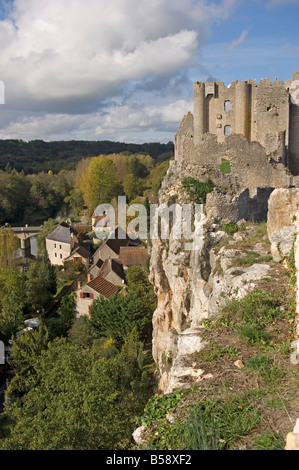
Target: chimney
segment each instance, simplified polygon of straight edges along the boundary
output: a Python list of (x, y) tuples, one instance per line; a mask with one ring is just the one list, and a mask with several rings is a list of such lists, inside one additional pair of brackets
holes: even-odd
[(87, 282), (90, 282), (92, 279), (91, 275), (89, 272), (87, 275)]
[(82, 285), (81, 281), (78, 281), (77, 284), (77, 288), (80, 289), (81, 289), (81, 285)]

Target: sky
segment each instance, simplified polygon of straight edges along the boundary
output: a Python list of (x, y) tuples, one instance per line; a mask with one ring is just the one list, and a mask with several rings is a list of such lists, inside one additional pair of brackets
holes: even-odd
[(136, 143), (173, 141), (182, 119), (189, 111), (193, 112), (193, 81), (222, 81), (227, 85), (233, 81), (266, 78), (288, 80), (294, 71), (299, 71), (299, 0), (72, 0), (0, 0), (0, 81), (4, 86), (4, 93), (0, 94), (0, 139), (45, 140), (107, 140)]

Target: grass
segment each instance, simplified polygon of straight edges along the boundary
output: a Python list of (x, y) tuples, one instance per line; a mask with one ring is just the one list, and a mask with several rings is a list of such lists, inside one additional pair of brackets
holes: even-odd
[(231, 174), (231, 166), (230, 161), (226, 159), (222, 159), (222, 161), (220, 165), (220, 171), (221, 171), (223, 175)]
[(268, 332), (261, 330), (255, 329), (257, 328), (251, 325), (246, 324), (237, 327), (237, 330), (240, 336), (243, 340), (248, 342), (251, 345), (266, 345), (270, 343), (271, 338)]
[(284, 450), (285, 444), (284, 438), (281, 435), (270, 430), (263, 433), (260, 437), (255, 439), (254, 444), (254, 450)]
[(251, 358), (247, 363), (245, 368), (249, 371), (253, 371), (258, 372), (261, 377), (268, 383), (274, 383), (282, 379), (285, 375), (284, 370), (280, 367), (273, 364), (273, 359), (267, 356), (258, 356)]
[(208, 399), (204, 401), (197, 407), (193, 409), (187, 418), (186, 424), (185, 439), (186, 447), (191, 450), (222, 450), (232, 448), (234, 443), (251, 432), (260, 422), (260, 417), (258, 413), (250, 403), (247, 397), (229, 397), (224, 401), (217, 399), (212, 400)]
[(282, 319), (282, 313), (280, 307), (280, 295), (284, 294), (279, 292), (278, 293), (272, 294), (259, 289), (256, 289), (246, 295), (243, 299), (239, 300), (234, 299), (230, 301), (223, 307), (221, 320), (231, 321), (232, 320), (237, 321), (243, 325), (250, 325), (258, 329), (262, 329), (266, 326), (270, 325), (277, 320)]
[(229, 346), (223, 347), (216, 342), (217, 341), (212, 341), (202, 350), (194, 354), (198, 360), (205, 362), (212, 362), (226, 356), (233, 358), (238, 356), (238, 351), (235, 347)]
[(248, 267), (253, 265), (257, 263), (265, 263), (270, 262), (274, 259), (270, 255), (262, 256), (257, 253), (253, 251), (251, 251), (245, 250), (246, 256), (244, 257), (238, 257), (234, 259), (233, 264), (234, 266), (239, 267)]
[[(159, 420), (155, 419), (157, 411), (151, 415), (154, 420), (149, 422), (147, 417), (146, 422), (153, 426), (147, 437), (149, 450), (220, 450), (233, 449), (235, 444), (244, 436), (250, 434), (255, 427), (259, 425), (261, 419), (259, 414), (250, 401), (250, 397), (247, 393), (240, 396), (228, 395), (222, 398), (208, 398), (204, 397), (199, 399), (191, 407), (187, 401), (190, 392), (181, 393), (180, 400), (180, 409), (185, 411), (185, 416), (177, 419), (171, 424), (165, 417), (166, 410), (163, 410), (163, 417), (159, 412)], [(173, 394), (168, 395), (164, 395), (162, 400), (166, 402), (169, 396), (170, 401), (173, 405)]]

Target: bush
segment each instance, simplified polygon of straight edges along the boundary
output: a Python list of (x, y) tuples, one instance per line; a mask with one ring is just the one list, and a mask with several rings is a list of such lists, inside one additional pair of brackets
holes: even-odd
[(208, 193), (212, 192), (215, 187), (215, 184), (209, 179), (204, 182), (201, 182), (195, 179), (188, 177), (190, 178), (185, 178), (182, 183), (183, 188), (184, 188), (190, 197), (190, 200), (195, 203), (200, 204), (206, 203), (206, 197)]
[(230, 223), (229, 223), (222, 225), (220, 228), (220, 230), (225, 232), (229, 235), (233, 235), (239, 231), (239, 229), (238, 225)]

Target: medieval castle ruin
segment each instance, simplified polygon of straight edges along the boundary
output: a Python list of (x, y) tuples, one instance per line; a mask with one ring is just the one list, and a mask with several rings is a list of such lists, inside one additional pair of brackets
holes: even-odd
[[(295, 72), (290, 80), (283, 82), (278, 80), (262, 79), (258, 84), (254, 79), (242, 82), (236, 81), (227, 87), (221, 82), (194, 83), (194, 116), (190, 113), (184, 117), (175, 139), (175, 163), (183, 173), (190, 174), (200, 180), (208, 177), (221, 186), (242, 190), (260, 187), (272, 187), (270, 188), (297, 186), (297, 175), (299, 175), (299, 72)], [(229, 160), (232, 173), (223, 175), (219, 168), (223, 160)]]

